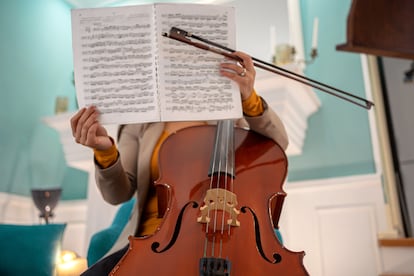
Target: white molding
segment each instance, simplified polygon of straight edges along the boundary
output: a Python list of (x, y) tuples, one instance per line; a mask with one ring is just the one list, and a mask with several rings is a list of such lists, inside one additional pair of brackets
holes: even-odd
[(342, 185), (348, 186), (353, 184), (364, 185), (370, 186), (377, 181), (380, 181), (381, 175), (379, 174), (365, 174), (363, 175), (355, 175), (340, 177), (320, 179), (316, 179), (299, 181), (295, 181), (289, 182), (285, 184), (285, 188), (291, 192), (296, 192), (297, 190), (302, 191), (305, 189), (311, 189), (327, 187), (329, 189), (335, 186), (338, 187)]
[[(376, 213), (374, 204), (368, 202), (352, 205), (338, 205), (324, 206), (316, 209), (316, 214), (318, 222), (318, 233), (319, 247), (321, 250), (321, 265), (324, 275), (338, 275), (337, 270), (342, 271), (342, 275), (377, 275), (382, 271), (382, 267), (379, 249), (377, 245), (377, 225)], [(354, 250), (358, 251), (357, 254)]]
[(0, 207), (1, 205), (0, 221), (1, 223), (10, 224), (30, 224), (37, 223), (36, 219), (37, 217), (34, 212), (35, 208), (34, 204), (30, 198), (22, 196), (0, 192)]
[[(308, 126), (308, 118), (320, 108), (321, 104), (315, 93), (310, 87), (282, 76), (263, 70), (257, 70), (255, 88), (258, 92), (266, 101), (271, 108), (277, 112), (284, 124), (289, 137), (289, 145), (286, 151), (287, 156), (301, 155)], [(302, 74), (300, 67), (296, 64), (291, 64), (284, 67), (285, 69), (298, 74)]]
[(388, 222), (390, 226), (388, 232), (382, 234), (383, 236), (396, 237), (404, 235), (403, 225), (398, 194), (396, 184), (394, 169), (392, 161), (392, 154), (390, 148), (390, 143), (388, 134), (382, 95), (381, 91), (379, 75), (377, 62), (375, 57), (362, 54), (360, 54), (364, 83), (367, 99), (374, 101), (375, 105), (372, 110), (368, 111), (370, 131), (371, 135), (371, 142), (377, 174), (383, 174), (384, 195), (386, 203), (386, 207)]
[(409, 276), (414, 274), (414, 247), (381, 247), (381, 253), (383, 262), (384, 270), (387, 274), (392, 275), (398, 275), (402, 276), (405, 275)]
[(297, 251), (305, 250), (306, 255), (304, 261), (311, 275), (330, 276), (354, 275), (358, 276), (375, 275), (390, 273), (401, 275), (414, 272), (414, 261), (413, 256), (414, 249), (397, 247), (379, 247), (377, 239), (387, 233), (392, 233), (395, 229), (388, 223), (387, 206), (384, 201), (382, 179), (382, 174), (375, 174), (352, 176), (337, 178), (286, 183), (284, 187), (287, 193), (280, 223), (280, 228), (286, 247)]
[(294, 251), (305, 251), (304, 263), (310, 274), (315, 275), (327, 276), (334, 275), (338, 276), (347, 275), (377, 275), (383, 271), (382, 259), (377, 241), (377, 235), (387, 229), (383, 198), (381, 176), (377, 174), (371, 175), (362, 175), (339, 178), (325, 179), (285, 183), (284, 188), (287, 194), (284, 204), (281, 219), (279, 225), (286, 247)]
[(82, 145), (76, 143), (72, 134), (71, 129), (70, 123), (70, 119), (76, 112), (66, 112), (47, 117), (42, 118), (42, 120), (45, 124), (54, 129), (58, 132), (62, 146), (66, 162), (67, 162), (68, 166), (82, 170), (89, 171), (89, 168), (93, 166), (93, 154), (92, 150)]
[[(371, 137), (371, 142), (374, 158), (377, 173), (382, 173), (382, 169), (380, 149), (378, 139), (378, 132), (376, 124), (375, 115), (375, 105), (371, 110), (367, 111), (368, 113), (369, 124)], [(373, 88), (371, 84), (371, 79), (369, 70), (368, 59), (367, 55), (361, 54), (360, 56), (363, 75), (364, 84), (366, 95), (367, 100), (373, 101)]]
[[(93, 151), (89, 148), (82, 145), (76, 143), (71, 130), (70, 121), (71, 117), (76, 113), (74, 112), (65, 112), (53, 116), (43, 117), (42, 120), (46, 125), (54, 129), (58, 132), (63, 149), (64, 155), (68, 166), (89, 172), (93, 169)], [(104, 125), (108, 132), (112, 137), (116, 137), (118, 125)]]

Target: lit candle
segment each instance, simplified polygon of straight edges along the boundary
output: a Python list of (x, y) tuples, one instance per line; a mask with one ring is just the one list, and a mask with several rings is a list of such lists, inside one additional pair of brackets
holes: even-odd
[(313, 28), (312, 45), (312, 49), (317, 49), (318, 35), (318, 18), (316, 17), (315, 16), (313, 24)]

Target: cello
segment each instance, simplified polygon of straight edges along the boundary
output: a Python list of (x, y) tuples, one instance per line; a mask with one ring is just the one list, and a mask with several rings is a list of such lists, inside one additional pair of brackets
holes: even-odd
[[(292, 252), (285, 248), (276, 237), (274, 230), (277, 226), (273, 218), (278, 218), (285, 195), (282, 186), (287, 174), (287, 159), (284, 152), (276, 142), (257, 133), (239, 128), (234, 128), (232, 120), (219, 121), (217, 125), (196, 126), (182, 129), (168, 137), (161, 147), (159, 154), (159, 164), (160, 176), (155, 184), (158, 190), (166, 193), (167, 203), (164, 218), (154, 235), (143, 237), (129, 237), (130, 244), (127, 252), (113, 269), (110, 275), (201, 275), (205, 276), (234, 275), (308, 275), (303, 263), (304, 252)], [(179, 193), (175, 187), (179, 187)]]
[[(160, 196), (166, 202), (164, 216), (160, 226), (153, 235), (145, 237), (130, 237), (128, 250), (109, 275), (197, 275), (204, 276), (239, 275), (309, 275), (303, 264), (304, 252), (293, 252), (283, 246), (274, 234), (286, 194), (282, 187), (287, 174), (287, 159), (284, 152), (277, 143), (255, 132), (234, 127), (232, 120), (219, 121), (217, 126), (198, 126), (182, 129), (167, 138), (159, 151), (159, 167), (160, 177), (155, 183)], [(373, 103), (349, 93), (307, 78), (253, 58), (254, 65), (261, 68), (298, 81), (370, 110)], [(229, 53), (233, 50), (201, 38), (177, 28), (172, 28), (169, 35), (164, 36), (241, 61)], [(188, 36), (222, 49), (228, 52), (190, 41)], [(180, 192), (175, 191), (179, 185)]]

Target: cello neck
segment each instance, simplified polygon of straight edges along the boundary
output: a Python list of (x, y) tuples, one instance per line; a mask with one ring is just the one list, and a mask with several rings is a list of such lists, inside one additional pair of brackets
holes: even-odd
[(224, 174), (235, 178), (235, 164), (234, 158), (235, 154), (234, 143), (234, 120), (220, 120), (217, 125), (213, 151), (211, 159), (209, 174), (210, 176)]

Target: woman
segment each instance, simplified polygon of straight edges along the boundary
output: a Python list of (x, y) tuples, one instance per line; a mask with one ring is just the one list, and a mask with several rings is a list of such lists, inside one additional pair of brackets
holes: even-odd
[[(158, 213), (157, 200), (154, 185), (150, 185), (158, 176), (158, 151), (161, 144), (170, 134), (187, 127), (206, 124), (198, 121), (133, 124), (124, 126), (119, 134), (118, 148), (103, 126), (98, 121), (99, 111), (93, 106), (78, 111), (71, 119), (72, 132), (76, 142), (93, 149), (95, 158), (96, 170), (96, 182), (104, 200), (112, 204), (118, 204), (128, 201), (135, 193), (137, 197), (137, 203), (130, 220), (117, 241), (106, 257), (88, 269), (83, 275), (107, 275), (127, 250), (128, 235), (143, 236), (153, 234), (162, 219), (162, 214)], [(239, 120), (238, 125), (249, 128), (272, 139), (285, 150), (288, 144), (288, 138), (283, 124), (279, 118), (256, 93), (254, 89), (255, 73), (253, 62), (250, 56), (241, 52), (233, 53), (243, 60), (242, 64), (222, 63), (220, 70), (220, 74), (238, 83), (240, 90), (244, 115), (244, 118)]]

